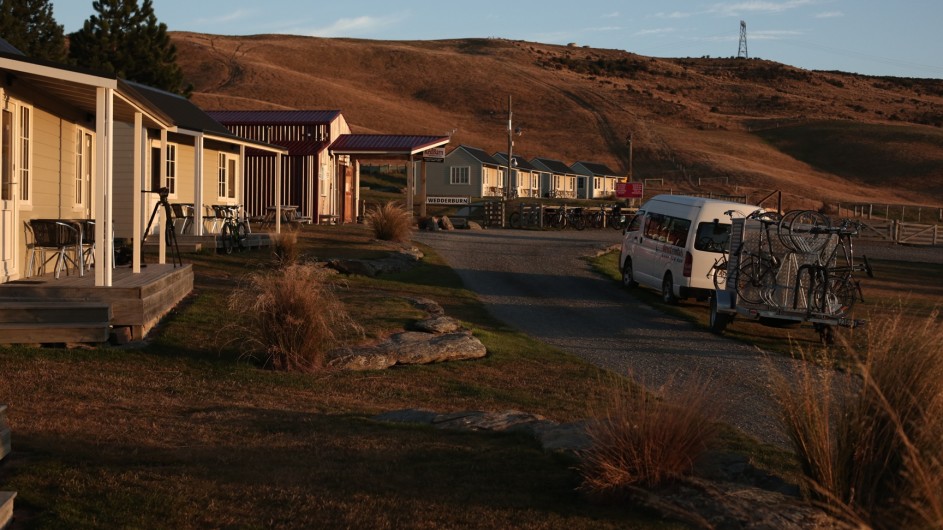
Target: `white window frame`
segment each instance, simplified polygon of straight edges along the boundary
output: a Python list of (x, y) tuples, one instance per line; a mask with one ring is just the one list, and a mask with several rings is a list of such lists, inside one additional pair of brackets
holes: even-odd
[(88, 210), (92, 206), (86, 203), (88, 198), (90, 198), (90, 188), (92, 180), (92, 173), (94, 170), (94, 134), (89, 130), (76, 125), (75, 177), (74, 184), (74, 209), (79, 210)]
[(164, 185), (168, 188), (170, 197), (176, 197), (177, 149), (177, 144), (167, 143), (166, 158), (166, 171)]
[[(15, 181), (18, 185), (17, 196), (20, 207), (32, 208), (33, 188), (33, 173), (34, 133), (35, 112), (31, 106), (16, 101), (15, 105), (14, 146), (14, 169)], [(24, 116), (27, 121), (25, 129), (23, 125)]]
[(466, 186), (471, 184), (470, 179), (470, 166), (450, 166), (450, 185), (464, 185)]
[(218, 198), (222, 199), (227, 198), (228, 192), (229, 177), (228, 172), (227, 157), (225, 152), (218, 152)]

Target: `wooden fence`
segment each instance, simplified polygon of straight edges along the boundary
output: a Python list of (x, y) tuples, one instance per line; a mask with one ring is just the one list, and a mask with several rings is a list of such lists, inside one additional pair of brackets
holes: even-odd
[(904, 222), (893, 220), (867, 220), (862, 222), (862, 228), (858, 237), (863, 240), (894, 242), (902, 244), (927, 246), (943, 244), (943, 226)]

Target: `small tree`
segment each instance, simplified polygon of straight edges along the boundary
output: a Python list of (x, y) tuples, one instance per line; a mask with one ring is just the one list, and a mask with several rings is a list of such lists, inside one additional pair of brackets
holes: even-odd
[(176, 48), (170, 40), (166, 25), (158, 22), (150, 0), (145, 0), (139, 7), (137, 0), (98, 0), (93, 2), (93, 7), (97, 14), (86, 20), (82, 29), (70, 35), (69, 57), (76, 65), (112, 72), (120, 77), (171, 92), (188, 95), (192, 87), (183, 87), (183, 74), (176, 62)]
[(66, 56), (66, 46), (63, 26), (56, 23), (53, 14), (53, 8), (48, 0), (0, 0), (0, 36), (28, 56), (52, 61), (63, 62)]

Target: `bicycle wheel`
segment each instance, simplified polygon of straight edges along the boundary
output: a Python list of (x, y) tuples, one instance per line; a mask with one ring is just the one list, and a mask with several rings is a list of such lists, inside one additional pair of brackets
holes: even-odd
[(763, 304), (770, 289), (770, 283), (771, 279), (774, 275), (769, 265), (763, 260), (750, 256), (741, 262), (737, 272), (737, 282), (736, 287), (739, 298), (746, 303), (755, 304)]
[(727, 262), (725, 258), (717, 262), (711, 269), (708, 274), (712, 279), (715, 290), (723, 290), (726, 288), (727, 276)]
[(230, 254), (233, 252), (234, 244), (234, 236), (232, 228), (229, 224), (224, 224), (222, 228), (220, 233), (220, 237), (222, 240), (223, 248), (226, 254)]
[(816, 253), (822, 250), (831, 238), (830, 223), (828, 217), (814, 210), (793, 210), (785, 214), (779, 224), (779, 237), (782, 244), (792, 251), (810, 254)]
[(239, 250), (246, 248), (249, 232), (249, 227), (247, 222), (243, 221), (236, 224), (236, 239)]
[(581, 214), (575, 214), (570, 218), (574, 228), (579, 231), (584, 230), (585, 226), (585, 217)]
[(615, 230), (620, 230), (624, 227), (625, 223), (625, 215), (615, 215), (610, 217), (609, 224), (610, 227)]
[(859, 290), (858, 285), (851, 276), (840, 276), (830, 277), (827, 282), (827, 288), (822, 292), (817, 293), (818, 297), (817, 304), (822, 313), (832, 316), (839, 317), (845, 316), (851, 311), (859, 297)]
[(512, 212), (509, 217), (509, 227), (517, 229), (521, 228), (522, 223), (521, 220), (521, 216), (520, 212)]

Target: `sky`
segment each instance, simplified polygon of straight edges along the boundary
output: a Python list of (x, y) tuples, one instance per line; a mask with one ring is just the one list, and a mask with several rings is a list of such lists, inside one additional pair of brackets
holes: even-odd
[[(833, 70), (870, 75), (943, 79), (943, 0), (742, 0), (720, 1), (679, 0), (617, 1), (593, 0), (487, 0), (440, 2), (369, 0), (153, 0), (155, 15), (172, 30), (225, 35), (282, 34), (384, 40), (430, 40), (491, 37), (564, 45), (572, 43), (595, 48), (618, 49), (652, 57), (736, 57), (739, 50), (741, 20), (746, 23), (747, 55), (812, 70)], [(91, 0), (51, 0), (55, 17), (67, 33), (75, 31), (94, 13)]]

